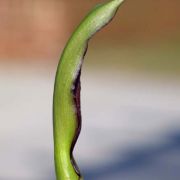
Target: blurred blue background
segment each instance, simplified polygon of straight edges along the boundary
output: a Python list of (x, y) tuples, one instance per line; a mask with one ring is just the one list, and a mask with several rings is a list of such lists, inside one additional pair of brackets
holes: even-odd
[[(74, 155), (85, 179), (90, 180), (179, 180), (180, 176), (180, 65), (180, 1), (172, 0), (147, 1), (141, 0), (132, 1), (126, 0), (113, 21), (90, 41), (88, 53), (84, 61), (81, 80), (82, 84), (82, 92), (81, 96), (82, 106), (82, 131), (74, 151)], [(53, 156), (52, 108), (53, 85), (57, 64), (64, 45), (76, 26), (88, 11), (100, 1), (94, 0), (90, 1), (38, 0), (21, 1), (17, 0), (0, 0), (0, 80), (1, 84), (0, 93), (0, 180), (46, 180), (55, 179)]]

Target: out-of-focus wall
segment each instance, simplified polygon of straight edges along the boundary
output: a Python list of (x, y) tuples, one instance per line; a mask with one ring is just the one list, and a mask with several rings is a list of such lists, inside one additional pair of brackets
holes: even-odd
[(41, 57), (48, 58), (52, 57), (52, 54), (56, 53), (59, 49), (59, 43), (64, 43), (67, 35), (69, 21), (67, 17), (67, 8), (66, 4), (62, 1), (46, 0), (45, 1), (37, 0), (38, 1), (32, 0), (25, 1), (19, 0), (2, 0), (0, 3), (0, 58), (6, 58), (10, 59), (15, 58), (37, 58)]
[[(88, 1), (78, 0), (74, 1), (56, 0), (30, 0), (26, 1), (20, 0), (0, 0), (0, 59), (4, 58), (7, 59), (20, 59), (24, 58), (47, 59), (53, 58), (58, 56), (69, 36), (76, 26), (87, 12), (91, 8), (101, 1), (95, 0)], [(100, 41), (106, 39), (110, 41), (118, 41), (118, 43), (128, 43), (133, 41), (140, 42), (158, 41), (164, 39), (175, 39), (179, 37), (180, 27), (180, 1), (174, 0), (165, 0), (153, 1), (137, 0), (135, 1), (127, 0), (112, 23), (100, 33), (97, 36), (97, 40)]]

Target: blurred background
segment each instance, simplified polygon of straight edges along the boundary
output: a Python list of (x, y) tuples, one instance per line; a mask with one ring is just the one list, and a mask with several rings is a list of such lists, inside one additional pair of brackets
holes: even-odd
[[(126, 0), (111, 23), (94, 37), (89, 44), (89, 50), (85, 59), (81, 80), (82, 84), (82, 113), (83, 121), (81, 134), (74, 153), (85, 180), (179, 180), (180, 176), (180, 65), (180, 1), (174, 0), (135, 0)], [(93, 6), (101, 2), (97, 0), (84, 1), (80, 0), (73, 1), (57, 0), (0, 0), (0, 7), (0, 114), (0, 180), (55, 180), (53, 156), (52, 115), (52, 101), (55, 72), (60, 55), (69, 37), (79, 22)]]

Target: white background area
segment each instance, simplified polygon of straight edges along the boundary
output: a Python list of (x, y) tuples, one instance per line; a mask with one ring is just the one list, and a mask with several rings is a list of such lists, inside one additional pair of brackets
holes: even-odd
[[(133, 180), (179, 180), (180, 174), (180, 81), (171, 77), (165, 78), (155, 78), (141, 74), (134, 75), (123, 72), (110, 72), (106, 73), (102, 71), (95, 72), (90, 71), (83, 71), (82, 76), (82, 131), (75, 149), (75, 157), (86, 179)], [(52, 100), (55, 69), (47, 70), (40, 66), (31, 66), (22, 68), (7, 66), (0, 68), (0, 175), (0, 180), (47, 180), (54, 179), (53, 144), (52, 119)]]

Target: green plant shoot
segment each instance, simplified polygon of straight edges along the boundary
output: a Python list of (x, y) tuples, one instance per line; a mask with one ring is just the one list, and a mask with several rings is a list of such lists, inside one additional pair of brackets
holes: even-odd
[(112, 20), (118, 9), (123, 0), (113, 0), (99, 5), (94, 8), (84, 19), (80, 24), (72, 35), (63, 51), (62, 55), (59, 62), (56, 74), (54, 90), (53, 105), (53, 117), (54, 139), (54, 148), (55, 164), (56, 176), (57, 180), (77, 180), (82, 179), (78, 168), (74, 160), (73, 155), (73, 149), (79, 135), (81, 128), (80, 96), (80, 76), (82, 63), (87, 49), (88, 40), (99, 30), (106, 25)]

